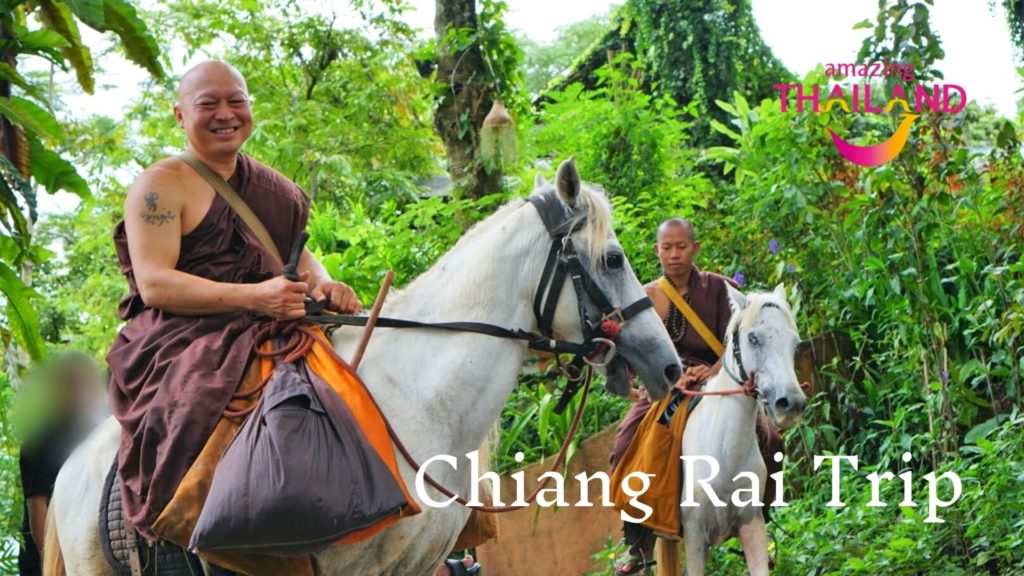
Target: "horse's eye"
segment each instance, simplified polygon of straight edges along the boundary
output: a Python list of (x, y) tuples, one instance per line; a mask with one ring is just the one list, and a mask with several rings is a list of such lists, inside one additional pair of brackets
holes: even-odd
[(618, 269), (622, 268), (624, 261), (624, 257), (622, 253), (616, 252), (611, 252), (606, 255), (605, 262), (606, 267), (610, 269)]
[(752, 333), (748, 333), (748, 339), (749, 343), (753, 346), (758, 346), (760, 345), (760, 341), (756, 334)]

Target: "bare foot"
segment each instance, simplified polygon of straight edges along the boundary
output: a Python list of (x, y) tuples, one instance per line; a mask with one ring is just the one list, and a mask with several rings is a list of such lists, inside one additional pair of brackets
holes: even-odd
[[(451, 571), (446, 565), (443, 564), (437, 568), (434, 576), (452, 576)], [(464, 565), (467, 569), (471, 568), (475, 562), (475, 559), (470, 555), (466, 555), (462, 561)]]

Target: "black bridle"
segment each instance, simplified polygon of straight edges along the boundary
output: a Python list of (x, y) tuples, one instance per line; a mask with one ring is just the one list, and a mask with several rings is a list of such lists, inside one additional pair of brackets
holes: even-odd
[[(754, 380), (754, 374), (748, 374), (743, 364), (740, 346), (740, 327), (737, 323), (736, 329), (732, 332), (732, 356), (735, 362), (739, 375), (738, 376), (732, 373), (724, 362), (722, 366), (728, 376), (736, 383), (750, 390), (752, 396), (757, 397), (762, 395)], [(778, 305), (773, 302), (766, 302), (761, 306), (761, 310), (768, 308), (773, 308), (782, 309)]]
[[(375, 326), (389, 328), (423, 328), (476, 333), (494, 337), (526, 341), (528, 348), (557, 355), (563, 353), (573, 354), (574, 358), (568, 365), (559, 364), (569, 381), (555, 408), (557, 413), (562, 412), (579, 388), (585, 363), (601, 367), (611, 361), (615, 354), (615, 341), (622, 326), (642, 311), (654, 305), (646, 296), (623, 308), (615, 307), (584, 266), (570, 236), (586, 225), (586, 218), (575, 218), (552, 189), (543, 193), (530, 196), (528, 200), (537, 210), (551, 238), (550, 248), (533, 302), (534, 314), (540, 334), (520, 329), (511, 329), (479, 322), (425, 322), (383, 317), (378, 318)], [(567, 278), (571, 279), (577, 299), (583, 342), (575, 342), (557, 339), (552, 330), (558, 299)], [(336, 326), (365, 326), (368, 320), (366, 316), (323, 314), (327, 302), (307, 304), (306, 322)], [(593, 323), (588, 313), (587, 298), (591, 300), (600, 312), (600, 318)], [(601, 360), (593, 360), (595, 355), (604, 355)]]

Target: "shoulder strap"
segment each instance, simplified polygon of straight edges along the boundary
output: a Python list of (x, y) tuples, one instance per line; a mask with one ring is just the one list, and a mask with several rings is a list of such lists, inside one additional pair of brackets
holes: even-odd
[(283, 266), (284, 262), (276, 246), (265, 227), (255, 214), (229, 183), (202, 162), (191, 152), (191, 151), (187, 150), (178, 157), (191, 167), (211, 185), (216, 191), (237, 213), (256, 236), (265, 249)]
[(721, 342), (715, 337), (711, 331), (692, 308), (679, 293), (673, 285), (663, 276), (658, 280), (658, 284), (669, 299), (680, 311), (686, 318), (689, 323), (697, 332), (710, 348), (720, 357), (724, 353), (724, 348)]

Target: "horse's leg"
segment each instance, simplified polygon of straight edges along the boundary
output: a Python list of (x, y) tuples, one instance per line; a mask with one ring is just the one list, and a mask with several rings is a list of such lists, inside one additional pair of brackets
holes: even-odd
[(685, 523), (684, 534), (685, 556), (686, 565), (685, 576), (704, 576), (706, 568), (708, 547), (705, 533), (700, 527), (699, 523), (688, 519)]
[(739, 527), (739, 539), (744, 552), (750, 576), (767, 576), (769, 572), (769, 562), (767, 550), (767, 539), (766, 526), (762, 515), (758, 509), (751, 519)]
[(116, 576), (102, 553), (99, 532), (98, 516), (104, 480), (115, 455), (120, 435), (120, 426), (112, 416), (90, 434), (84, 442), (77, 447), (62, 467), (55, 484), (51, 505), (61, 549), (69, 576)]

